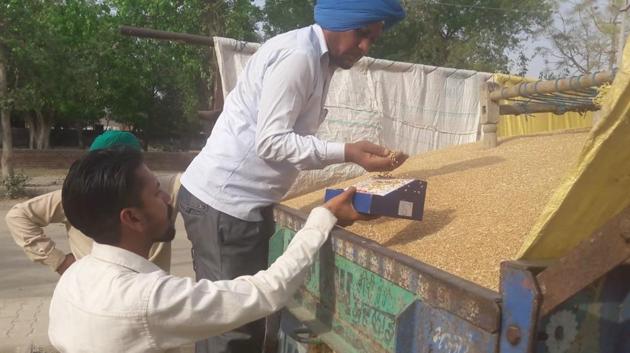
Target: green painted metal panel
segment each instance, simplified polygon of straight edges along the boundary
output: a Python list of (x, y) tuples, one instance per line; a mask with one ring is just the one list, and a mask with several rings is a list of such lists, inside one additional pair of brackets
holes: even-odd
[[(416, 295), (402, 288), (374, 273), (340, 256), (328, 251), (329, 257), (325, 256), (326, 246), (330, 249), (329, 242), (320, 253), (320, 257), (312, 267), (305, 281), (304, 289), (325, 308), (334, 308), (335, 315), (333, 325), (351, 328), (355, 331), (359, 331), (360, 335), (370, 337), (390, 353), (395, 351), (395, 333), (396, 317), (409, 305), (414, 301)], [(282, 245), (282, 251), (286, 248), (296, 232), (286, 229), (279, 229), (272, 239), (270, 253), (279, 254), (277, 247)], [(297, 302), (305, 302), (304, 293), (297, 295)], [(351, 336), (350, 329), (337, 329), (346, 333)], [(328, 266), (321, 265), (328, 262)]]
[[(338, 353), (425, 353), (419, 346), (426, 346), (433, 353), (496, 353), (493, 343), (497, 341), (499, 317), (498, 294), (400, 254), (339, 228), (334, 228), (329, 241), (323, 245), (302, 286), (287, 307), (290, 313), (309, 329), (315, 338)], [(297, 211), (278, 206), (275, 211), (278, 228), (270, 242), (270, 261), (275, 260), (287, 247), (297, 230), (302, 229), (306, 217)], [(468, 342), (461, 337), (469, 338), (474, 343), (460, 352), (452, 351), (458, 342)], [(435, 328), (439, 334), (429, 334)], [(427, 339), (434, 343), (426, 345)], [(289, 328), (288, 335), (293, 336)]]

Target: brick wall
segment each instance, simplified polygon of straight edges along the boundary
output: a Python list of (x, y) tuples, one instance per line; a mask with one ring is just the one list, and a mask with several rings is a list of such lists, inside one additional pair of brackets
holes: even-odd
[[(24, 149), (14, 149), (14, 166), (19, 169), (26, 168), (68, 169), (74, 161), (86, 153), (86, 150), (70, 149), (53, 149), (40, 151)], [(183, 171), (197, 154), (197, 152), (144, 152), (145, 161), (151, 170), (176, 171)]]

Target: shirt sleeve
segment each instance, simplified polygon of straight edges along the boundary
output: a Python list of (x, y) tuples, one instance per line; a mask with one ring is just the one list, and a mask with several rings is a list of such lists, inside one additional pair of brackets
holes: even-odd
[(31, 199), (13, 206), (6, 216), (6, 222), (12, 236), (17, 245), (22, 247), (27, 256), (33, 261), (42, 263), (50, 267), (51, 269), (56, 270), (63, 261), (65, 257), (65, 253), (55, 248), (55, 242), (44, 233), (43, 227), (53, 223), (68, 223), (63, 210), (61, 199), (61, 190), (57, 190)]
[(197, 282), (189, 278), (182, 278), (164, 275), (158, 282), (148, 301), (148, 318), (150, 334), (158, 347), (165, 349), (208, 337), (220, 334), (266, 316), (282, 308), (304, 280), (307, 270), (314, 260), (318, 250), (326, 240), (337, 219), (331, 212), (319, 206), (313, 210), (306, 222), (304, 228), (297, 233), (283, 254), (266, 270), (251, 276), (244, 276), (228, 281), (217, 281), (201, 280)]
[(326, 142), (312, 135), (300, 135), (294, 131), (294, 126), (302, 113), (310, 97), (314, 93), (317, 73), (315, 60), (320, 60), (305, 52), (294, 50), (283, 54), (266, 68), (262, 82), (261, 94), (257, 119), (256, 142), (256, 151), (258, 156), (266, 161), (288, 162), (303, 170), (321, 168), (327, 165), (344, 162), (344, 143)]

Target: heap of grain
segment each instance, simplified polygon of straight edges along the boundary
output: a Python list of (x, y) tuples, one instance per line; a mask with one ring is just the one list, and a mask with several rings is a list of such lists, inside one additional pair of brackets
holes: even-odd
[[(428, 182), (423, 221), (413, 221), (383, 217), (369, 222), (359, 222), (347, 228), (352, 232), (375, 241), (389, 248), (491, 289), (497, 289), (499, 281), (499, 263), (504, 260), (513, 259), (528, 232), (553, 192), (576, 162), (587, 135), (586, 131), (572, 131), (560, 133), (509, 138), (501, 141), (498, 147), (486, 150), (478, 144), (461, 145), (412, 157), (399, 168), (391, 173), (393, 177), (422, 179)], [(283, 202), (289, 206), (307, 211), (322, 203), (324, 192), (321, 190)], [(335, 187), (346, 187), (366, 178), (367, 175), (335, 185)]]

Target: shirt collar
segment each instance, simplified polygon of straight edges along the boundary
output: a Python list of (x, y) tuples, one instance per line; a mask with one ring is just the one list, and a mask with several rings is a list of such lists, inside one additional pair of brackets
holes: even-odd
[(312, 27), (313, 31), (315, 35), (318, 40), (320, 51), (320, 55), (322, 56), (328, 53), (328, 49), (322, 28), (317, 24), (313, 24)]
[(134, 253), (119, 247), (102, 244), (94, 242), (91, 254), (94, 257), (103, 261), (119, 265), (127, 268), (133, 271), (141, 273), (148, 273), (161, 270), (158, 266), (152, 263), (145, 258)]

